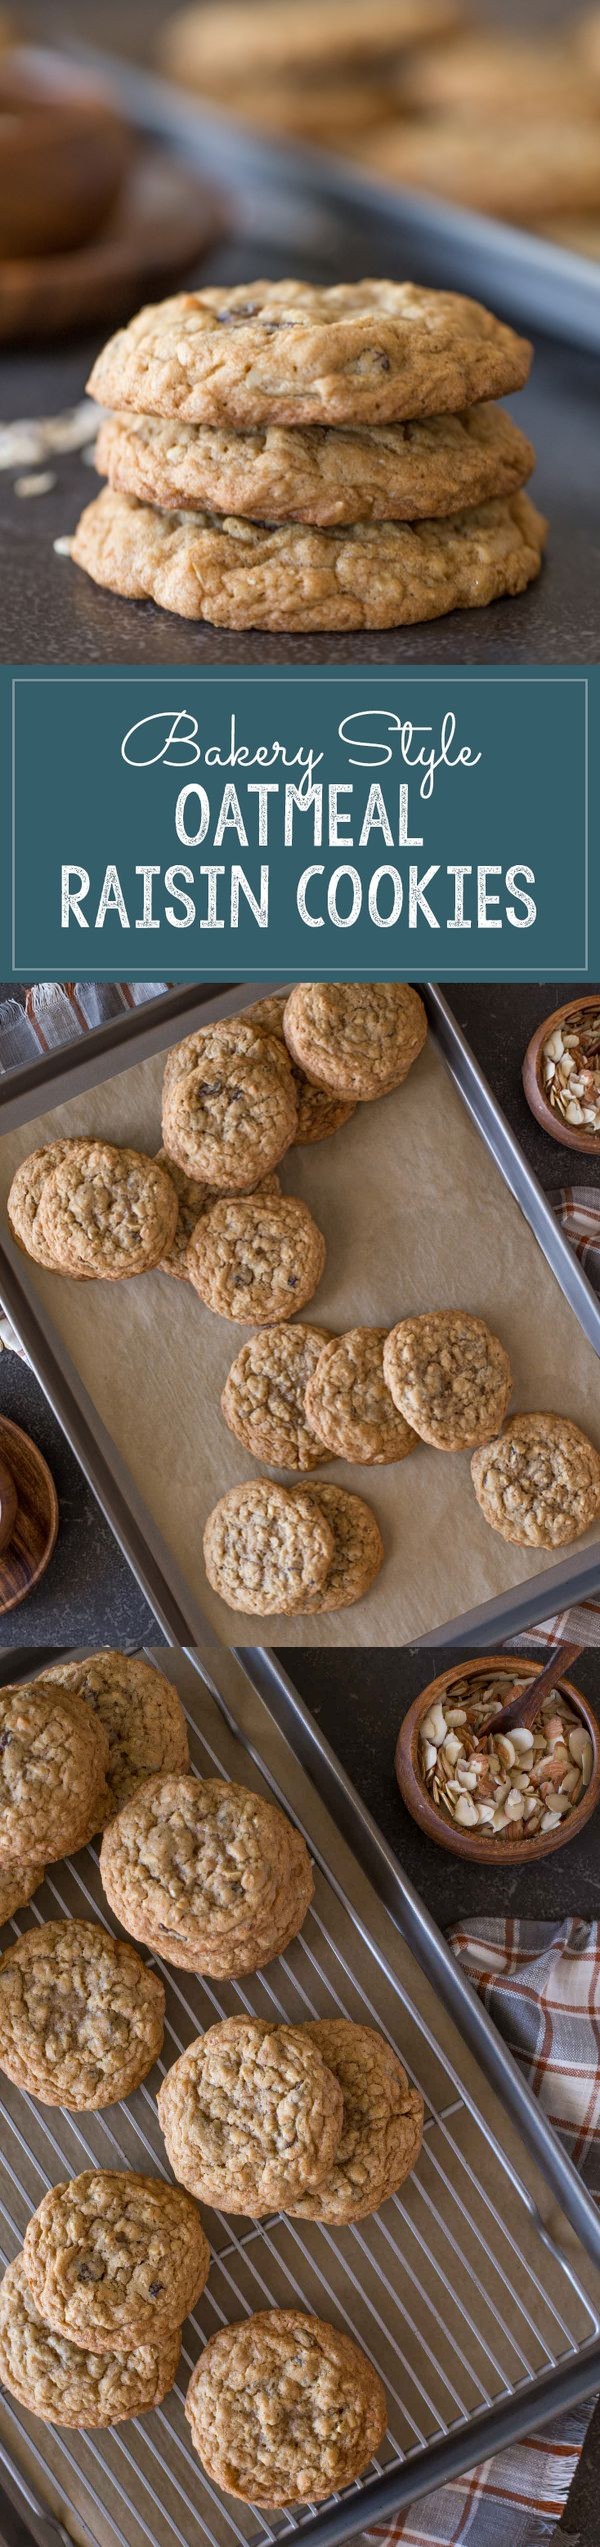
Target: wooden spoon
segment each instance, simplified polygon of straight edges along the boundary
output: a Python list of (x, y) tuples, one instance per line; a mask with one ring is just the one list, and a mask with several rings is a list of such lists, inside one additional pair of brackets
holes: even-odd
[(512, 1730), (513, 1726), (532, 1727), (539, 1712), (541, 1703), (560, 1679), (565, 1676), (583, 1649), (581, 1645), (564, 1643), (554, 1649), (551, 1658), (523, 1694), (523, 1683), (518, 1684), (516, 1695), (505, 1704), (499, 1713), (489, 1719), (489, 1723), (480, 1729), (482, 1733), (493, 1732), (494, 1742), (499, 1732), (503, 1734)]

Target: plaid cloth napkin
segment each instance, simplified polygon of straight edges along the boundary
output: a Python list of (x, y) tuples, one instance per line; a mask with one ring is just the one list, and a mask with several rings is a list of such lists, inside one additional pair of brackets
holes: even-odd
[(577, 1187), (560, 1188), (549, 1193), (547, 1197), (589, 1280), (600, 1294), (600, 1187)]
[[(470, 1983), (478, 1993), (595, 2199), (600, 2199), (600, 1925), (571, 1917), (558, 1924), (496, 1919), (473, 1920), (450, 1931), (450, 1943)], [(546, 2547), (565, 2507), (593, 2406), (590, 2401), (442, 2488), (401, 2515), (389, 2530), (369, 2533), (379, 2547), (401, 2540), (403, 2547)]]
[(562, 1611), (534, 1626), (528, 1626), (526, 1633), (509, 1640), (511, 1650), (528, 1650), (536, 1647), (543, 1651), (555, 1644), (566, 1643), (579, 1643), (585, 1647), (600, 1647), (600, 1603), (587, 1602)]

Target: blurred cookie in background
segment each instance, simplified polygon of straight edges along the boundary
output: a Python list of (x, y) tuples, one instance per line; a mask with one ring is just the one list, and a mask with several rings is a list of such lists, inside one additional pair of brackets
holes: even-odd
[(389, 118), (389, 88), (382, 71), (378, 79), (374, 68), (361, 80), (350, 75), (316, 77), (314, 71), (300, 78), (271, 77), (267, 82), (248, 79), (241, 90), (218, 102), (238, 119), (271, 137), (282, 136), (332, 150), (352, 148), (353, 139)]
[(290, 0), (283, 9), (276, 0), (262, 0), (257, 8), (236, 0), (200, 7), (194, 1), (168, 19), (160, 39), (160, 66), (170, 78), (260, 129), (335, 149), (350, 147), (354, 137), (389, 116), (389, 92), (409, 49), (444, 42), (463, 19), (461, 0), (379, 0), (367, 11), (360, 0)]
[(360, 159), (383, 183), (440, 196), (483, 214), (528, 228), (566, 216), (600, 212), (600, 119), (536, 115), (514, 120), (480, 112), (471, 118), (435, 117), (388, 123), (360, 144)]
[(587, 217), (566, 216), (537, 225), (539, 235), (564, 248), (571, 253), (600, 260), (600, 209), (597, 214)]
[(465, 10), (461, 0), (379, 0), (368, 10), (357, 0), (292, 0), (282, 9), (276, 0), (209, 0), (205, 7), (194, 0), (168, 18), (160, 34), (160, 66), (173, 81), (271, 138), (289, 139), (347, 156), (387, 187), (438, 195), (469, 210), (544, 234), (580, 254), (597, 255), (600, 217), (600, 7), (573, 19), (569, 12), (554, 33), (539, 32), (533, 20), (511, 33), (499, 12), (495, 21)]
[(577, 53), (587, 71), (600, 82), (600, 6), (588, 11), (576, 24), (574, 31), (574, 40)]
[[(482, 112), (501, 116), (507, 111), (516, 121), (534, 116), (581, 114), (587, 119), (595, 104), (589, 68), (570, 42), (505, 32), (499, 27), (479, 24), (456, 34), (453, 41), (415, 51), (404, 68), (402, 106), (418, 113), (455, 114), (463, 121)], [(598, 33), (597, 105), (600, 112), (600, 37)]]

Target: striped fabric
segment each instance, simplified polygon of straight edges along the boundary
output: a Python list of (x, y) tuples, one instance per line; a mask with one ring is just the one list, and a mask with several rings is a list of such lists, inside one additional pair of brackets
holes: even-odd
[(600, 1647), (600, 1604), (592, 1601), (576, 1605), (528, 1628), (525, 1634), (510, 1640), (511, 1648), (516, 1649), (539, 1647), (542, 1652), (554, 1644), (579, 1642), (584, 1647)]
[[(559, 1924), (495, 1919), (472, 1920), (451, 1930), (449, 1939), (467, 1977), (479, 1995), (595, 2199), (600, 2200), (600, 1926), (571, 1916)], [(590, 2403), (558, 2418), (542, 2431), (502, 2452), (408, 2511), (387, 2532), (371, 2533), (379, 2547), (398, 2541), (405, 2547), (545, 2547), (563, 2513), (594, 2404)]]
[(600, 1187), (577, 1187), (556, 1188), (547, 1197), (589, 1280), (600, 1294)]

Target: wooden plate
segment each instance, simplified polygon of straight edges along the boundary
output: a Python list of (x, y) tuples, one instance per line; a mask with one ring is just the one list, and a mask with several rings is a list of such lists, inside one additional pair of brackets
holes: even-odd
[(0, 1465), (7, 1469), (16, 1491), (17, 1509), (12, 1534), (0, 1551), (0, 1614), (6, 1613), (24, 1600), (40, 1579), (49, 1563), (56, 1541), (59, 1517), (58, 1500), (53, 1480), (43, 1455), (28, 1435), (10, 1419), (0, 1416)]
[(47, 255), (34, 259), (0, 260), (0, 340), (7, 341), (26, 336), (45, 336), (106, 322), (110, 326), (133, 313), (146, 293), (184, 277), (225, 229), (224, 208), (212, 190), (200, 183), (188, 165), (162, 147), (152, 145), (138, 151), (110, 221), (94, 242), (61, 255)]

